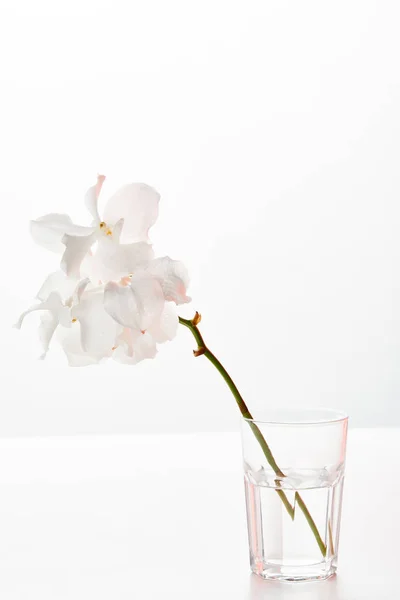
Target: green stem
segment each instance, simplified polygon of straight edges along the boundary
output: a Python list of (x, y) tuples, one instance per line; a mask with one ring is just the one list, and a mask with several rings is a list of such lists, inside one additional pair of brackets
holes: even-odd
[(312, 517), (305, 503), (300, 494), (296, 490), (295, 497), (295, 505), (297, 501), (297, 503), (304, 515), (313, 533), (319, 547), (323, 556), (325, 557), (327, 552), (326, 544), (324, 543), (313, 518)]
[[(226, 382), (234, 397), (243, 417), (248, 420), (249, 425), (263, 452), (268, 462), (278, 478), (286, 477), (277, 464), (268, 445), (261, 432), (258, 426), (254, 423), (253, 418), (246, 404), (234, 382), (222, 364), (212, 352), (207, 347), (197, 325), (200, 321), (200, 316), (197, 312), (195, 318), (190, 320), (179, 317), (179, 322), (190, 330), (194, 337), (199, 348), (194, 352), (195, 356), (205, 355), (209, 361), (213, 364)], [(306, 505), (298, 492), (295, 493), (295, 501), (293, 507), (288, 499), (284, 491), (277, 489), (276, 491), (281, 499), (289, 515), (293, 521), (295, 514), (295, 508), (296, 502), (302, 511), (317, 542), (323, 556), (326, 557), (326, 546), (322, 539), (317, 527)], [(278, 486), (281, 483), (279, 479), (275, 480)]]

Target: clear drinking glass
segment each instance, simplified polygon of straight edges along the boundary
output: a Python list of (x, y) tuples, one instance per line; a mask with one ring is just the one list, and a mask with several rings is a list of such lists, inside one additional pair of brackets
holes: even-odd
[(242, 419), (243, 458), (251, 571), (264, 578), (292, 581), (301, 581), (313, 579), (325, 579), (335, 573), (337, 566), (348, 418), (345, 414), (332, 410), (312, 409), (272, 411), (263, 414), (260, 419)]

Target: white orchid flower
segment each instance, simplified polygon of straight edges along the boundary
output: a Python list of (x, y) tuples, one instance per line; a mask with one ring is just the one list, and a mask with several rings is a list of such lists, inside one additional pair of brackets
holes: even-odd
[(62, 251), (61, 269), (50, 274), (36, 295), (40, 302), (22, 314), (16, 326), (20, 327), (26, 315), (34, 311), (43, 311), (39, 332), (45, 355), (55, 332), (71, 366), (94, 365), (110, 357), (122, 363), (133, 364), (156, 355), (157, 345), (173, 339), (176, 333), (179, 320), (173, 304), (179, 305), (191, 301), (186, 292), (189, 281), (187, 272), (183, 264), (168, 257), (154, 258), (153, 248), (148, 242), (148, 230), (155, 223), (158, 213), (159, 195), (154, 189), (144, 184), (131, 184), (122, 188), (107, 202), (102, 221), (99, 216), (98, 201), (105, 176), (98, 176), (97, 184), (89, 189), (85, 197), (85, 203), (92, 217), (91, 227), (75, 226), (67, 215), (59, 214), (47, 215), (31, 223), (32, 235), (37, 242), (54, 251)]
[(66, 327), (71, 327), (71, 320), (70, 307), (66, 306), (58, 292), (52, 290), (47, 299), (33, 306), (21, 314), (20, 318), (15, 325), (16, 328), (20, 329), (25, 318), (28, 314), (37, 311), (46, 311), (41, 320), (41, 324), (39, 328), (39, 336), (43, 349), (43, 353), (40, 358), (44, 359), (48, 351), (51, 340), (58, 325)]
[(123, 220), (120, 220), (114, 227), (112, 236), (104, 236), (99, 239), (94, 253), (88, 254), (82, 262), (82, 271), (90, 278), (93, 283), (113, 281), (118, 281), (131, 274), (138, 269), (147, 266), (154, 257), (154, 253), (151, 245), (145, 242), (136, 242), (128, 244), (120, 244), (120, 231), (123, 226)]
[(104, 305), (106, 310), (123, 329), (117, 340), (113, 358), (120, 362), (127, 364), (134, 364), (146, 358), (154, 358), (157, 352), (157, 344), (172, 340), (176, 333), (178, 325), (178, 317), (172, 305), (166, 302), (161, 285), (150, 273), (142, 272), (135, 275), (124, 285), (111, 282), (106, 285), (104, 296)]
[(82, 297), (80, 302), (72, 308), (71, 314), (74, 319), (79, 322), (81, 330), (81, 341), (82, 347), (85, 352), (110, 356), (117, 336), (120, 329), (117, 322), (109, 315), (104, 306), (104, 299), (103, 290), (92, 293), (88, 292)]
[(73, 294), (78, 284), (78, 280), (67, 276), (63, 271), (59, 270), (49, 274), (40, 288), (36, 295), (38, 299), (43, 301), (47, 299), (50, 293), (54, 292), (58, 292), (62, 299), (66, 302)]
[[(149, 273), (143, 270), (123, 279), (118, 283), (112, 281), (103, 286), (85, 291), (78, 302), (75, 302), (70, 314), (76, 324), (71, 330), (64, 331), (58, 336), (70, 366), (81, 366), (98, 363), (103, 359), (111, 356), (117, 361), (127, 364), (135, 364), (147, 358), (154, 358), (157, 352), (157, 344), (172, 340), (176, 333), (178, 325), (178, 317), (171, 303), (166, 302), (161, 283)], [(76, 333), (80, 328), (80, 336)]]
[[(15, 325), (16, 328), (20, 329), (26, 316), (32, 312), (43, 311), (41, 318), (41, 324), (39, 328), (39, 336), (43, 349), (43, 353), (39, 358), (44, 359), (48, 351), (50, 343), (58, 326), (69, 329), (77, 320), (76, 312), (80, 315), (85, 313), (84, 306), (79, 313), (76, 306), (80, 306), (82, 297), (89, 283), (87, 278), (74, 285), (74, 290), (72, 295), (65, 299), (59, 291), (50, 290), (46, 298), (41, 297), (41, 302), (31, 307), (22, 313)], [(91, 324), (90, 319), (83, 329), (82, 336), (89, 337), (90, 333)], [(90, 294), (91, 300), (90, 306), (86, 306), (86, 312), (92, 312), (95, 305), (94, 294)], [(44, 295), (44, 291), (49, 280), (48, 278), (38, 294)]]
[[(103, 220), (101, 220), (98, 209), (98, 200), (105, 177), (99, 174), (96, 185), (90, 187), (85, 196), (85, 203), (92, 218), (92, 224), (88, 227), (73, 224), (69, 216), (64, 214), (49, 214), (31, 222), (31, 233), (35, 241), (46, 248), (57, 252), (62, 251), (61, 268), (67, 276), (77, 279), (81, 276), (81, 264), (97, 241), (100, 255), (97, 261), (97, 266), (102, 263), (107, 276), (118, 277), (122, 273), (126, 273), (125, 269), (131, 269), (143, 266), (153, 257), (152, 250), (148, 243), (148, 231), (158, 217), (159, 194), (151, 187), (141, 183), (133, 183), (125, 186), (115, 193), (107, 202), (104, 211)], [(118, 240), (109, 240), (114, 234)]]
[(91, 354), (83, 350), (81, 342), (81, 332), (79, 324), (75, 323), (69, 330), (61, 327), (57, 329), (55, 337), (61, 346), (66, 356), (69, 366), (76, 367), (95, 365), (101, 362), (103, 358), (101, 355)]
[(179, 261), (174, 260), (167, 256), (156, 259), (149, 263), (147, 268), (147, 272), (154, 276), (160, 284), (162, 288), (165, 300), (173, 302), (178, 305), (190, 302), (191, 298), (186, 295), (186, 291), (189, 284), (189, 277), (185, 266)]
[(139, 331), (136, 329), (125, 327), (120, 335), (117, 339), (116, 349), (113, 353), (113, 358), (117, 361), (124, 364), (135, 364), (147, 358), (155, 358), (157, 351), (157, 344), (172, 340), (176, 334), (179, 322), (178, 317), (174, 309), (169, 303), (165, 303), (163, 310), (159, 316), (154, 320), (146, 330)]

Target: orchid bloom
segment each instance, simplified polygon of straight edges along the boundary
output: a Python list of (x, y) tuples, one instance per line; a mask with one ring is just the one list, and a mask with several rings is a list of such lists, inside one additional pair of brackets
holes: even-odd
[(47, 353), (52, 338), (57, 327), (61, 325), (66, 328), (70, 328), (74, 320), (71, 315), (73, 305), (79, 302), (86, 286), (90, 280), (84, 280), (77, 285), (73, 295), (64, 301), (59, 291), (51, 290), (45, 298), (41, 297), (38, 293), (38, 299), (41, 300), (38, 304), (32, 306), (21, 314), (15, 326), (16, 328), (20, 329), (25, 318), (28, 314), (37, 311), (43, 311), (39, 332), (40, 339), (43, 347), (43, 353), (40, 358), (44, 359)]
[(44, 359), (55, 332), (71, 366), (95, 364), (109, 357), (126, 364), (134, 364), (146, 358), (153, 358), (157, 351), (157, 344), (174, 339), (178, 324), (178, 317), (173, 306), (191, 301), (185, 292), (189, 282), (187, 272), (183, 264), (168, 257), (155, 258), (147, 233), (158, 217), (159, 194), (151, 187), (138, 183), (126, 185), (112, 196), (106, 204), (102, 220), (99, 215), (98, 202), (105, 177), (100, 175), (85, 196), (85, 203), (92, 217), (91, 226), (75, 225), (67, 214), (49, 214), (31, 222), (31, 232), (35, 241), (49, 250), (62, 253), (61, 269), (50, 274), (37, 293), (38, 303), (23, 313), (15, 326), (20, 328), (26, 316), (34, 311), (42, 311), (39, 333), (42, 342)]
[[(148, 231), (158, 217), (159, 194), (152, 187), (139, 183), (133, 183), (125, 186), (110, 198), (106, 204), (102, 221), (99, 214), (98, 201), (105, 178), (103, 175), (99, 175), (96, 184), (89, 188), (85, 196), (85, 204), (92, 218), (91, 226), (74, 225), (69, 216), (64, 214), (49, 214), (31, 222), (31, 234), (35, 241), (46, 248), (57, 252), (62, 251), (61, 268), (68, 277), (79, 278), (82, 262), (88, 254), (93, 245), (97, 242), (98, 263), (103, 263), (104, 269), (114, 275), (115, 270), (123, 272), (127, 265), (137, 267), (147, 263), (153, 256), (151, 247), (148, 243)], [(121, 234), (124, 242), (130, 242), (119, 245)]]

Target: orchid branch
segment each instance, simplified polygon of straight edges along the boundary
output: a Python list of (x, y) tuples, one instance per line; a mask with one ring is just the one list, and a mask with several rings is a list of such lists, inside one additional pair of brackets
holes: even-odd
[[(201, 318), (200, 314), (197, 312), (192, 320), (186, 319), (179, 317), (179, 323), (189, 329), (197, 342), (198, 348), (193, 351), (195, 357), (203, 355), (213, 364), (222, 376), (232, 393), (243, 417), (248, 420), (249, 425), (263, 452), (268, 462), (278, 478), (283, 478), (286, 476), (279, 467), (271, 451), (258, 426), (252, 421), (253, 417), (246, 404), (237, 387), (227, 371), (220, 361), (208, 348), (198, 328)], [(292, 520), (294, 519), (296, 502), (302, 511), (307, 521), (321, 551), (322, 555), (325, 557), (327, 552), (327, 548), (309, 511), (300, 494), (296, 490), (294, 506), (293, 507), (283, 490), (275, 489)], [(279, 479), (275, 482), (280, 485)]]
[[(187, 270), (182, 263), (167, 256), (155, 258), (147, 233), (157, 219), (160, 196), (157, 191), (143, 183), (133, 183), (126, 185), (109, 198), (100, 216), (98, 202), (104, 179), (104, 175), (99, 175), (96, 184), (89, 188), (85, 196), (85, 204), (91, 216), (91, 224), (87, 226), (75, 225), (67, 214), (51, 213), (31, 222), (31, 234), (36, 242), (48, 249), (62, 254), (60, 270), (49, 275), (37, 294), (39, 301), (22, 314), (16, 325), (19, 329), (27, 315), (39, 311), (42, 315), (39, 331), (44, 358), (56, 332), (69, 364), (74, 367), (97, 364), (109, 357), (125, 364), (135, 364), (156, 355), (158, 345), (174, 338), (179, 323), (172, 303), (180, 305), (191, 301), (186, 292), (189, 281)], [(232, 379), (221, 363), (206, 345), (198, 328), (201, 318), (198, 312), (192, 320), (179, 318), (179, 322), (190, 330), (198, 344), (194, 356), (204, 354), (220, 373), (229, 387), (244, 418), (248, 419), (249, 425), (276, 477), (276, 491), (290, 516), (294, 520), (296, 503), (302, 511), (324, 556), (327, 550), (314, 522), (300, 495), (296, 491), (293, 507), (282, 487), (282, 480), (285, 476), (276, 462), (268, 445)]]

